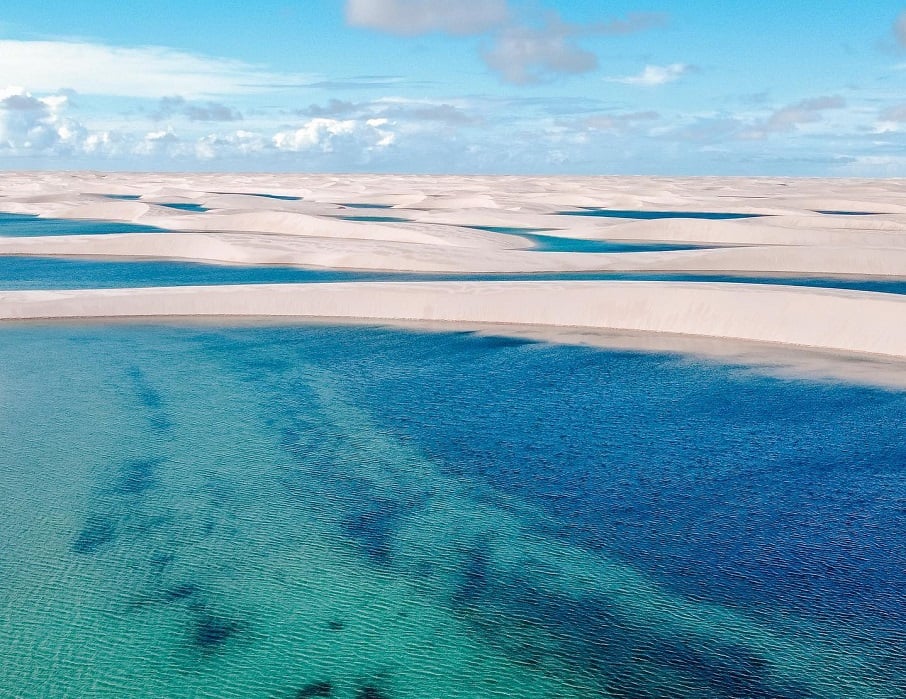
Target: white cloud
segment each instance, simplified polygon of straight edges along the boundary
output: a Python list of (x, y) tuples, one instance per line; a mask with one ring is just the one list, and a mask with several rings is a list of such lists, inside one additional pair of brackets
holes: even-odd
[(271, 148), (271, 144), (259, 133), (243, 130), (238, 130), (228, 134), (218, 134), (214, 133), (204, 136), (197, 140), (194, 146), (195, 155), (201, 160), (208, 160), (224, 155), (256, 156)]
[(400, 35), (416, 35), (434, 32), (441, 32), (458, 35), (480, 34), (503, 24), (510, 15), (506, 0), (346, 0), (346, 17), (350, 25), (383, 31)]
[(832, 95), (803, 99), (798, 102), (780, 107), (771, 113), (765, 118), (744, 123), (740, 120), (736, 119), (738, 126), (733, 135), (736, 139), (749, 140), (763, 140), (777, 134), (795, 132), (800, 130), (800, 126), (808, 124), (819, 124), (826, 119), (825, 112), (831, 110), (839, 110), (847, 106), (846, 100), (840, 96)]
[(539, 83), (558, 75), (583, 73), (596, 69), (599, 63), (595, 54), (577, 45), (572, 38), (578, 33), (576, 27), (554, 20), (539, 29), (521, 26), (510, 27), (502, 31), (491, 48), (484, 51), (482, 57), (488, 67), (499, 74), (504, 81), (519, 85)]
[(82, 150), (88, 131), (82, 124), (66, 115), (68, 97), (61, 95), (37, 97), (19, 87), (0, 90), (0, 149), (18, 154), (49, 154), (70, 152)]
[(67, 88), (83, 94), (155, 98), (177, 95), (189, 97), (250, 93), (287, 83), (307, 81), (307, 77), (271, 73), (244, 62), (198, 55), (158, 46), (127, 48), (85, 42), (0, 40), (0, 84), (19, 84), (38, 92), (51, 92)]
[(275, 134), (272, 139), (273, 144), (278, 150), (294, 152), (311, 151), (326, 153), (332, 153), (339, 149), (348, 149), (362, 153), (385, 148), (393, 144), (396, 138), (387, 119), (370, 119), (366, 120), (321, 118), (313, 118), (297, 129), (281, 131)]
[(673, 82), (690, 72), (693, 68), (687, 64), (679, 63), (675, 63), (664, 66), (650, 65), (645, 66), (642, 72), (637, 75), (611, 78), (607, 78), (606, 81), (621, 83), (630, 85), (649, 86), (657, 86)]

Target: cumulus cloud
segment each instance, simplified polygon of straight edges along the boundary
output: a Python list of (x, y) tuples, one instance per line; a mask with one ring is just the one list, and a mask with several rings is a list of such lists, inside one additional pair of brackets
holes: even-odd
[(194, 145), (194, 153), (200, 160), (210, 160), (218, 157), (239, 155), (245, 157), (258, 155), (271, 148), (271, 143), (259, 133), (245, 130), (239, 130), (226, 134), (211, 133), (199, 138)]
[(523, 25), (509, 25), (497, 34), (493, 44), (482, 52), (483, 61), (506, 82), (521, 85), (540, 83), (563, 75), (579, 74), (595, 70), (598, 66), (597, 56), (577, 43), (582, 37), (627, 35), (662, 25), (666, 20), (664, 15), (651, 13), (633, 13), (622, 19), (583, 25), (565, 22), (555, 13), (549, 13), (546, 22), (539, 27)]
[(366, 120), (346, 119), (345, 120), (319, 117), (310, 120), (299, 128), (280, 131), (273, 136), (272, 141), (275, 148), (280, 151), (299, 152), (309, 151), (327, 153), (331, 153), (341, 149), (362, 153), (386, 148), (392, 145), (396, 138), (387, 119), (370, 119)]
[(158, 109), (153, 118), (160, 119), (181, 115), (191, 121), (208, 122), (220, 122), (239, 121), (244, 118), (239, 111), (221, 103), (210, 101), (201, 103), (191, 102), (180, 96), (164, 97), (159, 101)]
[(483, 33), (503, 24), (510, 16), (506, 0), (346, 0), (346, 17), (350, 25), (401, 35), (418, 35), (433, 32), (442, 32), (457, 35), (470, 35)]
[(614, 82), (631, 85), (648, 86), (657, 86), (676, 81), (694, 69), (692, 66), (681, 63), (675, 63), (664, 66), (648, 65), (638, 75), (610, 78), (605, 79), (610, 82)]
[(290, 83), (309, 82), (308, 76), (276, 74), (240, 61), (203, 56), (158, 46), (127, 48), (85, 42), (0, 40), (0, 84), (22, 84), (38, 92), (54, 92), (66, 87), (83, 94), (157, 98), (177, 94), (195, 98), (217, 95), (250, 93)]
[(82, 150), (89, 133), (83, 125), (66, 114), (70, 97), (63, 95), (36, 97), (19, 87), (0, 91), (0, 150), (14, 153), (39, 154), (69, 153)]
[(597, 69), (598, 63), (596, 55), (578, 44), (576, 39), (593, 35), (606, 36), (625, 35), (646, 30), (664, 24), (667, 17), (658, 13), (632, 13), (621, 19), (582, 25), (563, 22), (555, 12), (547, 12), (547, 21), (539, 26), (516, 18), (506, 0), (346, 0), (346, 13), (348, 24), (399, 35), (419, 35), (432, 32), (442, 32), (455, 35), (493, 35), (493, 42), (480, 53), (486, 65), (506, 82), (522, 85), (544, 82), (557, 76), (582, 73)]
[(742, 133), (740, 137), (750, 139), (759, 139), (766, 138), (772, 134), (794, 131), (802, 124), (811, 124), (819, 122), (824, 118), (824, 112), (833, 109), (843, 109), (846, 105), (846, 100), (838, 95), (830, 95), (819, 97), (813, 97), (782, 107), (774, 112), (765, 120), (757, 123), (750, 129)]
[(545, 81), (557, 75), (586, 73), (597, 68), (598, 62), (596, 55), (576, 44), (574, 39), (578, 32), (575, 27), (558, 21), (551, 21), (541, 29), (523, 26), (510, 27), (501, 32), (492, 46), (481, 54), (487, 66), (498, 74), (506, 82), (519, 85), (533, 84)]
[(817, 122), (822, 119), (824, 111), (829, 110), (840, 109), (846, 106), (846, 100), (839, 96), (823, 96), (804, 100), (781, 108), (776, 111), (764, 122), (759, 127), (762, 132), (774, 133), (794, 130), (798, 125)]
[(461, 108), (453, 104), (428, 100), (414, 100), (397, 97), (388, 97), (366, 102), (354, 102), (335, 99), (331, 99), (324, 105), (313, 104), (306, 108), (295, 112), (299, 116), (319, 118), (382, 118), (399, 122), (439, 122), (452, 126), (473, 124), (479, 121)]

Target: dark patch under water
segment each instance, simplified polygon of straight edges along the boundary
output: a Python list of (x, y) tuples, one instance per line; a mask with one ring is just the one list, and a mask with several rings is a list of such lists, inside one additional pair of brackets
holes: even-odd
[(160, 482), (156, 472), (164, 460), (148, 458), (140, 458), (126, 461), (119, 469), (119, 477), (113, 489), (114, 493), (118, 495), (140, 495), (157, 486)]
[(201, 589), (194, 583), (185, 583), (166, 589), (163, 594), (164, 601), (173, 602), (182, 601), (190, 598), (197, 594)]
[(238, 623), (228, 618), (217, 615), (202, 609), (196, 615), (192, 631), (192, 640), (195, 646), (204, 651), (216, 650), (223, 645), (239, 632), (240, 628)]
[(296, 699), (307, 699), (319, 697), (331, 697), (333, 693), (333, 685), (327, 681), (318, 681), (307, 685), (300, 689), (296, 694)]
[(363, 499), (356, 503), (354, 510), (345, 519), (343, 524), (344, 532), (358, 543), (369, 559), (377, 563), (387, 563), (391, 557), (391, 540), (401, 513), (398, 501), (373, 497)]
[(88, 517), (86, 522), (71, 545), (72, 550), (79, 554), (93, 554), (110, 544), (116, 539), (117, 533), (115, 524), (110, 518), (102, 515), (93, 515)]

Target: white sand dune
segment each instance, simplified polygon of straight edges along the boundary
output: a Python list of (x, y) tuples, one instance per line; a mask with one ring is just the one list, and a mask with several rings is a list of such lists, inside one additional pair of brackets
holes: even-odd
[[(38, 237), (0, 237), (0, 254), (172, 259), (239, 264), (287, 264), (320, 268), (452, 273), (683, 272), (906, 278), (906, 209), (903, 180), (798, 180), (779, 178), (505, 177), (90, 173), (6, 173), (0, 176), (0, 211), (152, 225), (172, 232)], [(542, 282), (297, 285), (58, 292), (4, 292), (0, 297), (0, 318), (228, 315), (260, 315), (512, 324), (554, 327), (598, 328), (759, 341), (899, 357), (906, 356), (906, 296), (758, 285), (556, 281)], [(709, 248), (632, 253), (544, 252), (530, 249), (529, 239), (469, 227), (549, 229), (547, 235), (586, 240), (689, 243)], [(560, 214), (578, 207), (601, 207), (628, 210), (742, 213), (760, 217), (731, 220), (601, 218)], [(353, 222), (340, 217), (375, 215), (411, 219), (403, 222)], [(174, 202), (202, 204), (209, 212), (180, 211), (162, 205)], [(825, 210), (873, 212), (866, 216), (818, 213)], [(356, 204), (393, 206), (389, 209), (344, 208)], [(142, 197), (137, 201), (111, 199), (119, 193)], [(300, 200), (271, 199), (261, 194), (296, 197)]]
[(62, 291), (0, 292), (0, 319), (171, 316), (279, 316), (381, 320), (467, 322), (600, 328), (729, 338), (859, 352), (906, 358), (906, 296), (837, 290), (743, 284), (647, 282), (554, 282), (443, 282), (303, 284)]

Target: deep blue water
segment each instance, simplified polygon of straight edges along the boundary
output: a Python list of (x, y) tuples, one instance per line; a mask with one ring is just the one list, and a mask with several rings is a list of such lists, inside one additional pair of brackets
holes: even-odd
[(30, 326), (0, 328), (0, 384), (17, 397), (0, 410), (0, 558), (4, 679), (23, 696), (163, 696), (514, 697), (749, 698), (897, 698), (906, 679), (906, 475), (906, 393), (769, 377), (744, 369), (669, 355), (596, 350), (458, 333), (418, 333), (374, 328), (324, 327)]
[(0, 236), (7, 237), (27, 237), (73, 235), (141, 232), (161, 232), (165, 229), (135, 224), (79, 219), (60, 219), (44, 218), (28, 215), (5, 213), (0, 213)]
[(197, 285), (352, 281), (509, 280), (559, 280), (713, 281), (737, 283), (774, 284), (848, 289), (899, 294), (906, 294), (906, 279), (877, 279), (750, 277), (739, 275), (692, 274), (684, 273), (628, 273), (594, 272), (514, 274), (434, 274), (354, 271), (310, 269), (277, 265), (252, 267), (219, 265), (187, 262), (136, 260), (132, 261), (0, 255), (0, 289), (62, 289)]
[(721, 220), (727, 220), (759, 217), (759, 214), (728, 213), (718, 212), (655, 211), (622, 210), (591, 208), (593, 207), (580, 207), (581, 210), (560, 211), (556, 213), (562, 215), (640, 219), (652, 220), (681, 218), (688, 219)]
[(522, 228), (489, 226), (466, 226), (474, 229), (510, 235), (516, 235), (530, 240), (533, 244), (532, 250), (540, 252), (562, 252), (607, 253), (666, 251), (676, 250), (702, 249), (707, 246), (684, 243), (629, 241), (592, 240), (555, 236), (542, 235), (535, 232), (545, 229)]
[(107, 194), (106, 197), (111, 199), (127, 201), (137, 201), (141, 199), (141, 195), (122, 194)]

